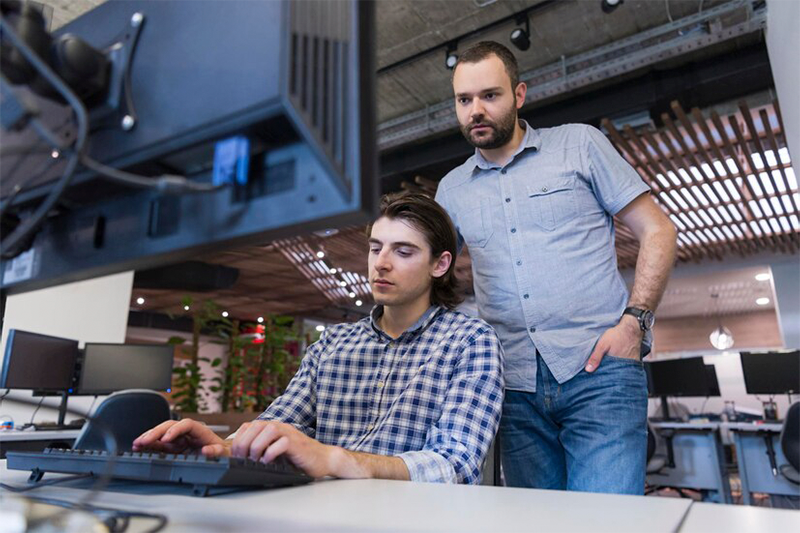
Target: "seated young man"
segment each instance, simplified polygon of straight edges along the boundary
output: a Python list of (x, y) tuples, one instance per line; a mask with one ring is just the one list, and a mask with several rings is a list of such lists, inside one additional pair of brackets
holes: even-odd
[(136, 438), (133, 450), (151, 449), (171, 453), (198, 451), (207, 455), (230, 455), (268, 462), (282, 454), (312, 477), (377, 478), (456, 483), (480, 483), (482, 463), (498, 427), (503, 397), (501, 347), (493, 329), (487, 323), (452, 310), (458, 302), (454, 265), (456, 233), (446, 212), (430, 198), (415, 193), (383, 197), (380, 216), (367, 231), (369, 238), (369, 279), (376, 305), (368, 318), (327, 328), (318, 342), (309, 346), (299, 369), (284, 393), (252, 422), (243, 424), (233, 437), (223, 440), (202, 424), (193, 420), (167, 421)]

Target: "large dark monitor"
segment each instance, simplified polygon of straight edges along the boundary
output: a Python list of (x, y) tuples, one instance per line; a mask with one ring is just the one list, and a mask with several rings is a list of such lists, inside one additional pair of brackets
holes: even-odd
[(78, 341), (11, 329), (8, 335), (0, 380), (0, 388), (32, 390), (44, 393), (55, 392), (71, 392), (78, 353)]
[[(12, 293), (129, 270), (140, 270), (177, 262), (225, 247), (262, 244), (301, 233), (367, 222), (376, 212), (378, 189), (375, 113), (374, 2), (356, 0), (258, 1), (158, 2), (108, 1), (53, 32), (53, 41), (74, 35), (104, 54), (109, 62), (87, 88), (109, 86), (85, 99), (89, 123), (84, 155), (109, 167), (143, 176), (183, 176), (195, 185), (228, 184), (213, 192), (171, 194), (103, 174), (95, 166), (79, 165), (38, 231), (28, 239), (12, 238), (62, 182), (76, 149), (55, 153), (40, 131), (44, 125), (65, 144), (80, 136), (71, 108), (39, 93), (35, 84), (1, 82), (9, 122), (25, 100), (39, 111), (24, 129), (2, 131), (0, 199), (5, 210), (0, 287)], [(68, 53), (78, 47), (52, 47), (52, 53)]]
[(747, 394), (795, 394), (800, 392), (800, 351), (793, 351), (789, 352), (741, 352), (740, 356)]
[(82, 395), (101, 395), (127, 389), (148, 389), (160, 391), (170, 391), (171, 383), (174, 346), (162, 344), (144, 345), (87, 343), (85, 346), (76, 393)]
[(648, 380), (649, 394), (654, 397), (663, 396), (691, 396), (706, 397), (711, 395), (712, 390), (709, 383), (709, 373), (701, 357), (688, 358), (645, 363)]

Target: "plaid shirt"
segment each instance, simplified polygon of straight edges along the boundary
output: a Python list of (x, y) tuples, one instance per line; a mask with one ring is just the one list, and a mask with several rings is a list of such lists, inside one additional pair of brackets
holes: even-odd
[(284, 394), (275, 400), (258, 418), (289, 423), (322, 443), (362, 452), (399, 457), (404, 461), (413, 481), (480, 484), (482, 464), (499, 424), (503, 396), (502, 351), (494, 330), (482, 320), (438, 307), (431, 307), (415, 324), (394, 340), (378, 327), (377, 320), (382, 315), (382, 306), (376, 306), (370, 316), (359, 321), (329, 327), (318, 341), (309, 347), (299, 369)]

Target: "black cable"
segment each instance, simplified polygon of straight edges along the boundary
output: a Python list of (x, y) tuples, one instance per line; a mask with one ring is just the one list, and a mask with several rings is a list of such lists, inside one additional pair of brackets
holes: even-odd
[(0, 29), (32, 66), (55, 88), (74, 110), (77, 124), (77, 133), (72, 155), (60, 179), (51, 189), (47, 197), (43, 200), (34, 213), (13, 230), (11, 234), (0, 242), (0, 257), (7, 258), (14, 257), (16, 248), (28, 238), (43, 222), (49, 212), (58, 201), (74, 175), (88, 135), (88, 114), (83, 104), (75, 94), (50, 68), (16, 33), (4, 17), (0, 16)]
[[(168, 522), (168, 518), (163, 514), (139, 512), (85, 504), (81, 510), (89, 512), (96, 515), (103, 513), (110, 513), (114, 519), (121, 519), (125, 521), (124, 526), (127, 529), (129, 518), (147, 518), (157, 520), (158, 524), (152, 528), (146, 531), (146, 533), (156, 533), (165, 528)], [(33, 501), (46, 504), (58, 506), (67, 509), (71, 509), (75, 508), (76, 503), (68, 501), (57, 499), (35, 496), (27, 498)], [(110, 531), (119, 532), (126, 530), (113, 527), (110, 527)]]
[(131, 173), (105, 165), (83, 154), (80, 160), (85, 167), (111, 180), (136, 188), (156, 189), (163, 193), (206, 192), (210, 192), (221, 189), (223, 185), (216, 186), (211, 184), (197, 183), (189, 180), (183, 176), (167, 174), (153, 177), (148, 177)]
[(34, 426), (33, 420), (41, 407), (42, 403), (44, 402), (45, 396), (42, 396), (42, 397), (33, 413), (29, 422), (29, 423), (21, 428), (23, 429), (26, 427)]

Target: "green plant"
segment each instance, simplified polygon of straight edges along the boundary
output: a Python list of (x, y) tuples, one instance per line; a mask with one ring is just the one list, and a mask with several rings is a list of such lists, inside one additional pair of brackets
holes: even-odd
[(193, 305), (191, 297), (184, 297), (181, 303), (183, 307), (190, 306), (193, 323), (192, 335), (190, 344), (186, 344), (186, 339), (177, 336), (169, 339), (170, 344), (181, 345), (181, 349), (190, 359), (188, 363), (173, 369), (175, 376), (172, 398), (175, 402), (175, 409), (180, 412), (197, 412), (208, 409), (201, 393), (206, 391), (205, 384), (206, 379), (200, 368), (200, 362), (210, 362), (212, 367), (221, 365), (221, 360), (210, 361), (206, 358), (199, 356), (200, 340), (200, 335), (220, 321), (219, 308), (213, 301), (207, 300), (198, 306)]

